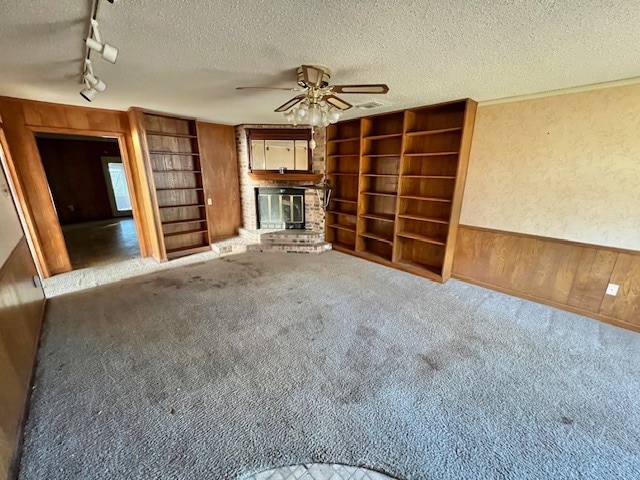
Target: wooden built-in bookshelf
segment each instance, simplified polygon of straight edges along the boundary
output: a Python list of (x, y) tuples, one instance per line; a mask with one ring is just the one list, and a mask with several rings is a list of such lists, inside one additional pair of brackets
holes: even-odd
[(361, 143), (360, 128), (360, 120), (342, 122), (333, 126), (328, 132), (326, 148), (327, 177), (332, 189), (332, 194), (326, 214), (327, 229), (326, 230), (327, 240), (331, 242), (336, 250), (355, 252), (356, 237), (357, 197), (359, 178), (359, 167)]
[(327, 240), (333, 243), (335, 249), (443, 282), (450, 278), (455, 243), (477, 103), (468, 99), (383, 114), (338, 123), (327, 128), (327, 173), (333, 188), (333, 197), (327, 212)]
[(196, 121), (193, 119), (140, 110), (133, 110), (132, 114), (136, 120), (141, 150), (145, 156), (149, 186), (158, 226), (162, 260), (170, 259), (210, 249), (209, 233)]

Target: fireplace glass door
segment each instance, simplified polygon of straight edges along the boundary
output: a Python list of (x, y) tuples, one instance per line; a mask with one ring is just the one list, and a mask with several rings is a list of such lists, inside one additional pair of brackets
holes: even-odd
[(255, 190), (257, 194), (258, 222), (258, 228), (273, 229), (304, 229), (304, 190), (293, 188), (259, 188)]

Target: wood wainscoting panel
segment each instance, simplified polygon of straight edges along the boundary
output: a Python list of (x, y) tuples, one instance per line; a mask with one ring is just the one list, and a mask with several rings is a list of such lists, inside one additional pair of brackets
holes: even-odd
[(242, 224), (238, 172), (238, 165), (236, 155), (235, 128), (231, 126), (197, 122), (198, 140), (200, 146), (201, 166), (203, 173), (203, 181), (206, 197), (212, 198), (212, 205), (207, 205), (207, 212), (210, 238), (214, 240), (237, 235), (238, 231)]
[(10, 471), (18, 450), (25, 411), (29, 396), (29, 391), (37, 349), (45, 300), (42, 288), (34, 285), (33, 280), (36, 270), (24, 236), (0, 270), (0, 458), (0, 478), (10, 478)]
[(571, 292), (567, 302), (571, 306), (585, 309), (591, 312), (598, 313), (603, 299), (603, 293), (606, 289), (612, 274), (618, 256), (617, 252), (592, 248), (583, 248), (574, 279)]
[[(500, 231), (477, 227), (459, 225), (454, 261), (453, 276), (458, 279), (567, 310), (631, 329), (640, 331), (640, 252), (584, 244), (517, 233)], [(620, 284), (620, 289), (616, 298), (605, 294), (608, 283)]]
[(609, 282), (620, 285), (618, 295), (614, 297), (606, 295), (600, 307), (600, 314), (619, 319), (636, 326), (640, 330), (640, 255), (636, 255), (627, 253), (618, 253), (617, 259)]

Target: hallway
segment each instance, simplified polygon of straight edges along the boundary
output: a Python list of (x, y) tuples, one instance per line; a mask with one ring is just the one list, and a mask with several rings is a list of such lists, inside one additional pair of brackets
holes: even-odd
[(140, 253), (135, 224), (133, 218), (128, 217), (81, 223), (63, 226), (63, 232), (73, 270), (118, 262), (124, 260), (140, 257)]

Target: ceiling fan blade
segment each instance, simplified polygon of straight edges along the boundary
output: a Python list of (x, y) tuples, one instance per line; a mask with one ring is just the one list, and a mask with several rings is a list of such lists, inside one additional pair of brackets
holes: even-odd
[(306, 98), (305, 95), (300, 95), (293, 98), (276, 109), (275, 108), (275, 112), (284, 112), (288, 110), (302, 101)]
[(325, 72), (314, 66), (310, 65), (302, 65), (303, 79), (309, 86), (319, 88), (322, 84)]
[(323, 97), (323, 100), (330, 105), (340, 110), (344, 111), (353, 108), (351, 104), (334, 95), (328, 95)]
[(389, 91), (389, 87), (385, 84), (365, 84), (361, 85), (336, 85), (332, 87), (332, 92), (336, 93), (351, 94), (385, 94)]
[(290, 87), (236, 87), (236, 90), (271, 90), (292, 91), (301, 91), (301, 89), (300, 88)]

